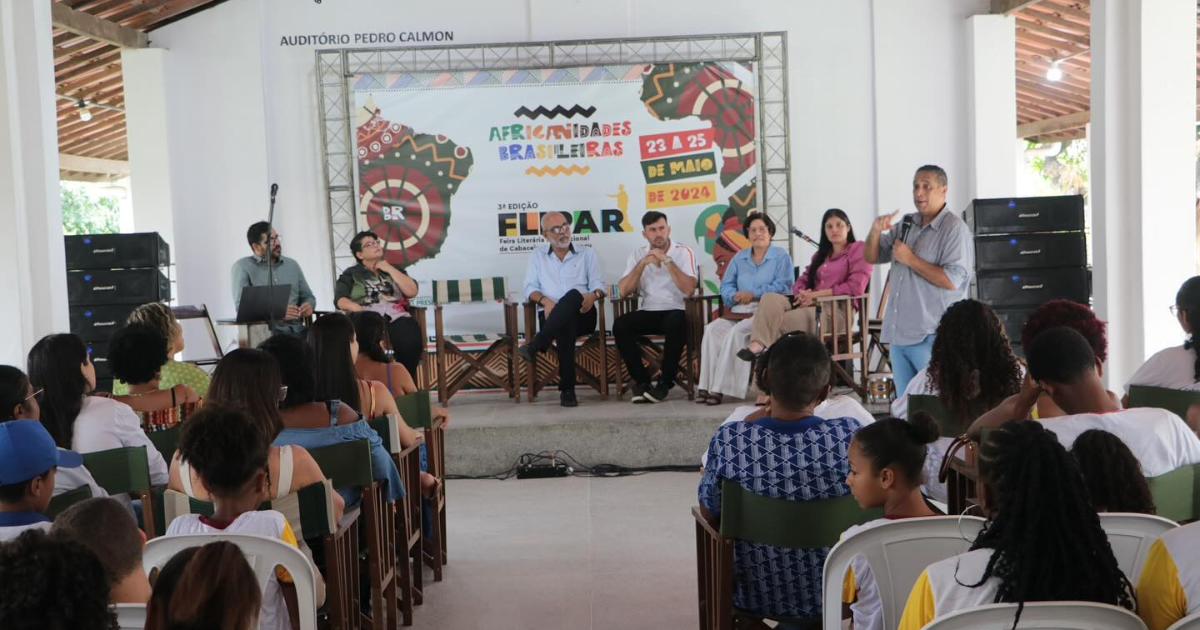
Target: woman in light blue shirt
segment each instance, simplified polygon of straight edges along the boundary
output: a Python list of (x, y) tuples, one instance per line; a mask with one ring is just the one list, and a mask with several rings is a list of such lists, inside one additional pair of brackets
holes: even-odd
[(721, 284), (721, 294), (725, 309), (725, 315), (706, 326), (702, 344), (698, 404), (720, 405), (725, 394), (740, 398), (745, 398), (751, 367), (750, 363), (737, 359), (736, 352), (749, 343), (753, 315), (762, 296), (767, 293), (789, 293), (794, 279), (793, 263), (787, 250), (770, 244), (777, 227), (766, 214), (756, 213), (748, 217), (744, 232), (751, 246), (741, 250), (733, 258), (727, 268)]

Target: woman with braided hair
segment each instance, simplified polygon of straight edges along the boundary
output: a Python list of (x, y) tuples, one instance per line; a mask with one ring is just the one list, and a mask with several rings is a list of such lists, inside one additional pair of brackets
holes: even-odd
[(1135, 609), (1133, 587), (1118, 565), (1076, 463), (1055, 435), (1037, 422), (1009, 422), (989, 434), (980, 447), (980, 474), (992, 488), (984, 500), (989, 519), (968, 552), (933, 564), (921, 573), (910, 595), (899, 625), (900, 630), (916, 630), (938, 618), (955, 612), (993, 603), (1020, 603), (1014, 622), (1015, 629), (1025, 603), (1044, 601), (1088, 601)]
[(1174, 305), (1169, 308), (1188, 337), (1182, 345), (1164, 349), (1151, 356), (1132, 376), (1126, 386), (1126, 397), (1132, 384), (1187, 390), (1200, 389), (1200, 351), (1197, 347), (1196, 331), (1200, 331), (1200, 276), (1193, 276), (1183, 283), (1177, 293)]
[(1069, 451), (1080, 466), (1092, 503), (1099, 512), (1112, 512), (1156, 514), (1156, 507), (1140, 463), (1126, 444), (1113, 433), (1100, 429), (1090, 429), (1077, 436)]
[[(918, 371), (903, 393), (892, 405), (892, 415), (905, 420), (908, 414), (908, 396), (913, 395), (937, 395), (952, 417), (959, 422), (961, 434), (979, 414), (994, 407), (1019, 391), (1023, 375), (1023, 367), (1013, 352), (1003, 326), (997, 315), (988, 305), (973, 299), (965, 299), (952, 304), (943, 315), (936, 330), (928, 367)], [(931, 444), (925, 463), (925, 490), (932, 499), (947, 501), (946, 485), (938, 481), (938, 471), (953, 438), (944, 437)]]

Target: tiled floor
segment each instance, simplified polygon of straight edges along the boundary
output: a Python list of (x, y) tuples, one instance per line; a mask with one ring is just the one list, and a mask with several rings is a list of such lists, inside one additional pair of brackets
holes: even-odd
[(691, 629), (697, 625), (694, 527), (690, 511), (695, 502), (699, 473), (654, 473), (636, 477), (604, 479), (577, 478), (494, 481), (454, 480), (447, 483), (449, 561), (443, 583), (432, 583), (428, 572), (426, 603), (417, 608), (414, 627), (444, 630), (524, 630)]

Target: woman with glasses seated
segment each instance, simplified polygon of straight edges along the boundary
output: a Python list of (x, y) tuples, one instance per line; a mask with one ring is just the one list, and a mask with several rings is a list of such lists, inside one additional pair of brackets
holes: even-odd
[(114, 333), (110, 341), (108, 358), (114, 377), (126, 384), (126, 393), (112, 396), (118, 401), (128, 405), (142, 418), (142, 429), (148, 432), (166, 429), (174, 426), (196, 407), (201, 399), (189, 385), (177, 384), (168, 388), (160, 388), (163, 367), (167, 360), (168, 341), (157, 329), (141, 324), (131, 324)]
[(1176, 295), (1175, 304), (1170, 307), (1171, 314), (1176, 318), (1187, 339), (1182, 345), (1166, 348), (1151, 356), (1134, 374), (1126, 385), (1126, 398), (1131, 386), (1140, 385), (1185, 390), (1200, 390), (1200, 350), (1196, 346), (1196, 333), (1200, 328), (1200, 276), (1194, 276), (1183, 283)]
[[(279, 402), (286, 394), (286, 388), (282, 387), (278, 365), (271, 356), (259, 350), (237, 349), (225, 355), (218, 364), (212, 376), (207, 403), (215, 406), (244, 408), (269, 440), (274, 442), (285, 428), (278, 408)], [(302, 488), (326, 479), (319, 466), (304, 447), (295, 445), (280, 445), (276, 443), (270, 447), (268, 458), (269, 497), (281, 498)], [(171, 463), (168, 488), (203, 501), (212, 501), (212, 497), (189, 465), (181, 460), (177, 452)], [(334, 520), (340, 520), (345, 503), (340, 496), (334, 498)]]
[(409, 310), (409, 302), (418, 294), (418, 284), (407, 273), (386, 260), (382, 241), (374, 232), (364, 231), (355, 235), (350, 244), (351, 251), (358, 263), (342, 272), (335, 286), (335, 304), (338, 309), (347, 312), (372, 311), (380, 313), (388, 322), (388, 330), (397, 361), (407, 369), (410, 374), (415, 374), (426, 349), (425, 331), (421, 329)]

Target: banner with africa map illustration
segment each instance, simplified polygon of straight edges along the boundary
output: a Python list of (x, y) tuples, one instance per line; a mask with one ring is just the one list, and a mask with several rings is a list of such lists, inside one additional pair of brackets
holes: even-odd
[(644, 243), (640, 221), (647, 209), (666, 213), (674, 239), (693, 248), (710, 292), (716, 283), (717, 265), (746, 243), (740, 231), (746, 213), (756, 206), (758, 173), (755, 70), (751, 63), (701, 63), (605, 66), (534, 70), (362, 75), (351, 79), (356, 108), (357, 210), (360, 228), (372, 230), (387, 243), (388, 259), (417, 278), (427, 299), (429, 281), (502, 276), (508, 279), (512, 298), (519, 298), (529, 255), (547, 246), (539, 233), (540, 216), (548, 211), (566, 212), (571, 218), (575, 245), (595, 248), (609, 286), (619, 279), (631, 250)]

